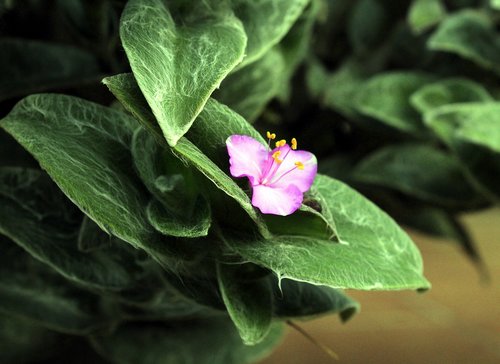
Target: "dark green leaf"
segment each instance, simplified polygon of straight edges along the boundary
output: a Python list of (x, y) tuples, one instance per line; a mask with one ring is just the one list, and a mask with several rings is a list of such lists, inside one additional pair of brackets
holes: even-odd
[(365, 183), (391, 188), (430, 203), (437, 204), (450, 208), (471, 208), (481, 206), (486, 202), (469, 183), (461, 168), (459, 162), (451, 155), (425, 144), (400, 144), (385, 147), (376, 151), (361, 161), (354, 170), (352, 176), (355, 180)]
[(236, 275), (237, 271), (234, 267), (219, 264), (217, 273), (220, 291), (228, 312), (238, 331), (241, 338), (246, 345), (256, 345), (265, 339), (271, 327), (272, 306), (271, 289), (268, 280), (260, 279), (244, 280)]
[(468, 9), (452, 14), (445, 18), (439, 27), (432, 36), (428, 39), (428, 47), (432, 50), (452, 53), (471, 61), (484, 68), (495, 72), (500, 73), (500, 35), (496, 32), (494, 22), (490, 19), (486, 13), (475, 10)]
[(389, 22), (389, 18), (383, 5), (382, 2), (375, 0), (362, 0), (357, 1), (350, 15), (348, 26), (348, 36), (355, 53), (363, 54), (364, 53), (371, 49), (387, 36), (387, 23)]
[(127, 4), (121, 18), (120, 33), (123, 45), (136, 79), (156, 118), (168, 143), (174, 146), (190, 127), (208, 99), (210, 95), (230, 71), (243, 59), (246, 42), (246, 36), (241, 23), (223, 2), (200, 3), (196, 6), (189, 7), (189, 11), (180, 15), (180, 19), (174, 20), (171, 13), (161, 0), (131, 0)]
[(0, 68), (1, 72), (0, 83), (0, 101), (17, 96), (23, 96), (32, 93), (55, 88), (62, 88), (77, 85), (91, 81), (98, 81), (99, 70), (97, 61), (93, 55), (82, 50), (68, 46), (42, 42), (17, 39), (1, 39), (0, 44)]
[(253, 363), (266, 356), (274, 348), (281, 338), (283, 329), (281, 325), (275, 325), (265, 341), (255, 346), (247, 346), (242, 343), (231, 321), (223, 317), (194, 321), (184, 321), (180, 323), (160, 324), (133, 323), (121, 327), (113, 334), (109, 336), (98, 336), (93, 338), (92, 342), (97, 351), (114, 363), (125, 364), (216, 364), (220, 363), (229, 364), (236, 364)]

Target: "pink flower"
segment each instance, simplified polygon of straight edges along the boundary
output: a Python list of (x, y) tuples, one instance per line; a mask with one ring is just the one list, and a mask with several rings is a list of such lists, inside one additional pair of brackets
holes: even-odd
[[(286, 216), (292, 214), (302, 205), (303, 195), (311, 186), (317, 173), (317, 159), (311, 152), (296, 150), (297, 143), (294, 137), (291, 142), (291, 147), (283, 140), (276, 142), (276, 148), (272, 150), (251, 137), (244, 135), (232, 135), (226, 141), (228, 151), (230, 158), (230, 172), (233, 177), (247, 177), (253, 190), (252, 205), (258, 208), (262, 213)], [(268, 132), (269, 142), (277, 136)]]

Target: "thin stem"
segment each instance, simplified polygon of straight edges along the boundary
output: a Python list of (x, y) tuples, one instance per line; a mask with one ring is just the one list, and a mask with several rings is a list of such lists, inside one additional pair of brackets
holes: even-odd
[(287, 320), (286, 323), (297, 331), (301, 334), (312, 343), (318, 347), (334, 360), (339, 360), (339, 356), (332, 350), (329, 347), (315, 339), (299, 326), (290, 320)]

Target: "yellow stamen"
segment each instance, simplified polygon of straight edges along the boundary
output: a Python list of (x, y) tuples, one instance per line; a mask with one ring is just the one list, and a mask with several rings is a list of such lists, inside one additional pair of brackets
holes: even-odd
[(304, 164), (302, 162), (298, 161), (296, 163), (295, 161), (295, 166), (300, 170), (304, 170)]
[(282, 160), (279, 159), (280, 154), (281, 156), (281, 151), (277, 151), (272, 154), (272, 158), (273, 158), (275, 162), (279, 164), (282, 163)]
[(276, 138), (276, 134), (274, 133), (270, 133), (268, 130), (267, 133), (267, 138), (271, 140), (274, 140)]
[(278, 141), (275, 143), (276, 147), (276, 148), (283, 147), (285, 144), (286, 146), (286, 141), (287, 140), (283, 139), (279, 141)]
[(296, 150), (297, 148), (297, 142), (296, 138), (292, 138), (291, 141), (291, 146), (292, 150)]

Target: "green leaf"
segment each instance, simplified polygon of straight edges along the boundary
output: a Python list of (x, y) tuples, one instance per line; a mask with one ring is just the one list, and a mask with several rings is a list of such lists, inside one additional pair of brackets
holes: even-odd
[(89, 287), (102, 289), (117, 290), (128, 287), (134, 283), (134, 267), (132, 263), (127, 266), (122, 265), (120, 254), (122, 248), (118, 246), (105, 252), (100, 251), (84, 254), (77, 249), (78, 228), (82, 217), (75, 208), (48, 178), (39, 171), (26, 169), (4, 167), (0, 169), (0, 233), (9, 237), (34, 257), (43, 262), (68, 279)]
[(236, 14), (243, 24), (245, 31), (248, 36), (248, 43), (245, 52), (245, 57), (240, 67), (242, 67), (255, 61), (261, 57), (284, 37), (301, 14), (310, 0), (262, 0), (258, 1), (240, 0), (231, 0), (232, 6)]
[(324, 240), (290, 236), (276, 236), (269, 240), (239, 237), (227, 237), (227, 244), (245, 260), (273, 270), (281, 280), (287, 278), (308, 283), (336, 288), (362, 289), (366, 290), (377, 289), (393, 290), (398, 289), (417, 289), (428, 288), (429, 284), (422, 274), (422, 262), (419, 252), (410, 239), (389, 216), (359, 194), (344, 184), (326, 176), (318, 175), (313, 186), (322, 199), (323, 215), (335, 222), (340, 243)]
[(494, 22), (489, 18), (487, 14), (476, 10), (467, 9), (453, 14), (445, 18), (439, 27), (429, 39), (428, 44), (429, 49), (436, 51), (440, 51), (452, 53), (472, 62), (485, 69), (500, 73), (500, 37), (496, 31)]
[(422, 113), (424, 113), (441, 106), (449, 104), (470, 102), (493, 101), (493, 97), (489, 93), (482, 85), (465, 78), (450, 78), (426, 85), (422, 87), (410, 96), (410, 102), (413, 107)]
[(15, 39), (1, 39), (0, 44), (0, 67), (2, 74), (0, 81), (0, 101), (10, 98), (27, 95), (31, 93), (58, 88), (65, 88), (91, 81), (96, 81), (99, 74), (98, 62), (92, 54), (73, 47), (44, 42)]
[(412, 143), (410, 144), (401, 144), (388, 146), (376, 151), (364, 159), (355, 167), (352, 176), (355, 180), (372, 185), (390, 188), (427, 202), (450, 208), (470, 208), (482, 206), (486, 201), (469, 183), (467, 178), (463, 173), (459, 162), (451, 155), (429, 145)]
[(69, 198), (104, 230), (128, 242), (137, 248), (141, 248), (160, 258), (168, 248), (147, 221), (145, 210), (148, 201), (142, 185), (133, 174), (131, 157), (129, 148), (133, 131), (137, 126), (135, 120), (124, 113), (73, 97), (53, 94), (31, 95), (17, 104), (8, 116), (1, 121), (0, 125), (39, 161), (41, 165)]
[(157, 120), (168, 143), (173, 146), (189, 129), (211, 94), (231, 70), (243, 59), (246, 42), (246, 36), (241, 23), (223, 3), (201, 3), (189, 9), (186, 13), (179, 14), (179, 18), (175, 19), (161, 0), (131, 0), (126, 5), (120, 23), (120, 36), (135, 77)]
[(490, 0), (490, 5), (492, 8), (497, 10), (500, 9), (500, 0)]
[(243, 341), (246, 345), (255, 345), (264, 340), (271, 327), (272, 305), (271, 290), (267, 280), (261, 279), (243, 279), (237, 276), (237, 269), (222, 264), (218, 264), (217, 273), (220, 291), (228, 312), (237, 329)]
[(419, 115), (411, 106), (409, 102), (409, 98), (411, 94), (426, 84), (432, 81), (432, 77), (423, 73), (411, 72), (393, 72), (389, 73), (382, 73), (371, 78), (361, 86), (356, 97), (356, 111), (364, 115), (375, 119), (391, 127), (403, 132), (422, 134), (425, 130)]
[(454, 152), (465, 166), (472, 177), (478, 182), (482, 189), (490, 198), (497, 199), (500, 194), (500, 151), (500, 103), (492, 102), (488, 103), (476, 103), (458, 104), (443, 106), (430, 112), (425, 115), (426, 122), (433, 130)]
[(339, 314), (342, 321), (346, 321), (352, 317), (359, 309), (359, 304), (339, 290), (324, 286), (320, 286), (286, 279), (274, 285), (274, 315), (281, 319), (310, 319), (327, 314)]
[(84, 216), (83, 220), (78, 233), (77, 241), (78, 249), (79, 251), (87, 253), (109, 247), (112, 243), (112, 237), (102, 231), (96, 223), (86, 216)]
[(250, 65), (228, 76), (223, 82), (219, 90), (215, 93), (214, 97), (222, 103), (225, 104), (251, 122), (255, 120), (262, 112), (268, 102), (277, 95), (282, 84), (286, 81), (285, 74), (285, 63), (282, 53), (273, 48), (266, 53), (262, 58)]
[(96, 309), (97, 296), (91, 294), (68, 285), (66, 281), (29, 256), (14, 244), (0, 235), (0, 246), (2, 253), (0, 257), (0, 311), (12, 316), (29, 320), (56, 331), (74, 334), (87, 334), (102, 327), (107, 324), (106, 320), (100, 315)]
[(348, 23), (347, 29), (349, 40), (356, 54), (361, 54), (366, 53), (380, 42), (387, 37), (387, 25), (389, 18), (383, 5), (380, 1), (374, 0), (361, 0), (356, 2), (351, 12)]
[(247, 346), (242, 343), (231, 321), (225, 318), (214, 318), (210, 319), (163, 324), (132, 323), (119, 327), (117, 331), (109, 336), (97, 336), (92, 338), (92, 343), (96, 350), (112, 362), (124, 364), (194, 364), (217, 363), (232, 364), (253, 363), (268, 355), (280, 340), (283, 330), (282, 325), (274, 325), (272, 330), (264, 342), (254, 346)]
[[(230, 135), (237, 134), (249, 135), (264, 143), (261, 135), (247, 122), (240, 116), (225, 106), (212, 99), (210, 99), (186, 137), (181, 138), (179, 143), (172, 150), (177, 156), (191, 164), (210, 180), (215, 186), (236, 201), (257, 225), (261, 233), (265, 236), (270, 236), (260, 216), (253, 207), (248, 196), (219, 166), (228, 166), (228, 156), (226, 150), (225, 141)], [(139, 97), (140, 93), (137, 89), (137, 85), (133, 81), (132, 74), (124, 75), (110, 77), (106, 81), (111, 90), (120, 101), (140, 119), (142, 123), (152, 125), (148, 130), (157, 135), (154, 128), (155, 122), (153, 114), (148, 110), (147, 105), (143, 97)]]
[(441, 0), (413, 0), (408, 13), (408, 18), (407, 20), (414, 34), (420, 34), (437, 24), (446, 16), (446, 10)]

